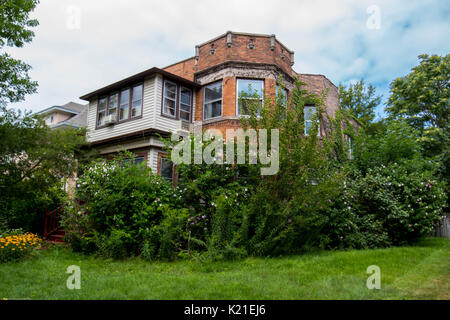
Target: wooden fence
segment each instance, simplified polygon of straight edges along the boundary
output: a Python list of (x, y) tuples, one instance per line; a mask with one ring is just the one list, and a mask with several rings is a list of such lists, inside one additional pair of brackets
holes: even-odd
[(441, 237), (450, 238), (450, 218), (448, 217), (444, 217), (444, 218), (440, 220), (435, 229), (434, 235), (438, 237)]

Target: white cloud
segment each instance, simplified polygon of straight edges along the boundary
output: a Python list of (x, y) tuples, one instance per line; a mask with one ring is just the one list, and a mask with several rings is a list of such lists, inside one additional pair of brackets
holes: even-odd
[[(363, 78), (377, 85), (384, 94), (392, 78), (406, 74), (417, 61), (417, 54), (426, 53), (447, 54), (450, 47), (447, 37), (450, 32), (449, 11), (445, 1), (423, 1), (419, 2), (401, 1), (275, 1), (270, 2), (234, 0), (223, 1), (201, 0), (176, 1), (102, 0), (42, 0), (35, 13), (40, 22), (35, 39), (24, 48), (8, 50), (15, 56), (32, 65), (31, 77), (41, 85), (37, 94), (27, 97), (26, 101), (10, 106), (37, 110), (52, 105), (75, 101), (81, 95), (120, 79), (154, 66), (162, 67), (194, 55), (194, 46), (230, 30), (244, 32), (276, 34), (279, 40), (296, 53), (295, 70), (299, 72), (324, 74), (337, 84)], [(377, 30), (367, 30), (366, 23), (369, 16), (366, 11), (367, 7), (374, 4), (380, 7), (381, 13), (381, 28)], [(81, 12), (80, 29), (70, 30), (67, 26), (69, 16), (66, 8), (71, 6), (77, 6)]]

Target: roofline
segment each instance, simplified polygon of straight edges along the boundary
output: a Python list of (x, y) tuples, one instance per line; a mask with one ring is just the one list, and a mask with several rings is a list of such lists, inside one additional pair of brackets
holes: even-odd
[(195, 59), (194, 55), (193, 57), (187, 58), (177, 62), (171, 64), (163, 68), (162, 69), (164, 70), (171, 67), (181, 63), (186, 62), (190, 60)]
[(51, 126), (50, 128), (53, 129), (65, 126), (77, 128), (82, 128), (83, 126), (75, 124), (70, 123), (66, 121), (63, 121)]
[(287, 51), (291, 54), (294, 54), (295, 52), (286, 47), (281, 41), (279, 41), (275, 34), (263, 34), (251, 33), (239, 32), (227, 31), (225, 33), (205, 42), (198, 45), (196, 47), (200, 47), (208, 44), (226, 36), (230, 33), (234, 35), (250, 36), (259, 37), (264, 37), (269, 38), (274, 37), (277, 42)]
[(311, 76), (320, 76), (324, 78), (331, 83), (334, 87), (338, 89), (338, 87), (326, 76), (322, 74), (318, 74), (302, 73), (298, 73), (294, 71), (297, 74), (295, 75), (302, 76), (300, 75)]
[(35, 114), (40, 115), (42, 115), (48, 113), (48, 112), (53, 110), (57, 110), (74, 114), (76, 115), (80, 113), (80, 112), (64, 108), (60, 106), (53, 106), (48, 108), (47, 108), (41, 111), (35, 113)]
[(187, 79), (166, 71), (155, 67), (147, 70), (126, 78), (97, 90), (82, 96), (79, 98), (82, 100), (88, 101), (92, 98), (109, 92), (115, 90), (132, 83), (140, 80), (144, 80), (145, 78), (154, 74), (160, 74), (166, 77), (183, 83), (192, 87), (200, 87), (200, 85)]

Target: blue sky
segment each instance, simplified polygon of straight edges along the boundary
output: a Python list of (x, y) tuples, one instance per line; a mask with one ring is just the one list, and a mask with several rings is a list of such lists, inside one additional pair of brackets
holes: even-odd
[[(34, 41), (23, 48), (6, 50), (14, 56), (32, 65), (31, 77), (39, 82), (38, 93), (27, 97), (25, 101), (9, 106), (35, 111), (54, 105), (62, 105), (69, 101), (82, 102), (77, 97), (128, 76), (155, 66), (163, 67), (194, 55), (194, 46), (228, 31), (275, 34), (280, 41), (296, 53), (294, 69), (298, 72), (324, 74), (337, 85), (351, 83), (362, 78), (375, 85), (385, 101), (389, 93), (389, 83), (397, 77), (406, 75), (418, 62), (417, 56), (423, 53), (444, 55), (450, 53), (450, 2), (426, 0), (420, 1), (266, 1), (234, 0), (220, 1), (210, 0), (156, 1), (150, 0), (42, 0), (33, 14), (40, 22)], [(382, 115), (383, 105), (377, 113)]]

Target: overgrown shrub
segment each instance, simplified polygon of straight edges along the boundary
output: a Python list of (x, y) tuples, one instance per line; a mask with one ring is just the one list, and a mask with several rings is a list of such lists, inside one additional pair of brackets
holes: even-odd
[(0, 218), (7, 224), (8, 228), (21, 228), (28, 231), (41, 234), (43, 231), (46, 209), (52, 210), (62, 205), (68, 197), (62, 188), (60, 183), (56, 183), (55, 186), (48, 188), (28, 189), (29, 185), (21, 187), (15, 194), (10, 194), (6, 197), (2, 199), (0, 206)]
[(326, 232), (328, 236), (328, 247), (365, 248), (372, 248), (410, 243), (421, 237), (429, 234), (443, 214), (446, 204), (446, 200), (443, 183), (436, 181), (431, 171), (416, 169), (417, 161), (399, 164), (393, 163), (387, 166), (382, 165), (368, 170), (365, 175), (356, 170), (351, 173), (341, 186), (339, 195), (328, 212), (329, 220)]
[(98, 251), (102, 256), (121, 257), (135, 255), (140, 253), (140, 249), (151, 233), (164, 219), (165, 211), (174, 208), (179, 208), (181, 191), (173, 187), (168, 181), (152, 173), (150, 168), (142, 165), (133, 165), (131, 161), (126, 161), (133, 156), (129, 154), (123, 154), (113, 161), (95, 161), (83, 169), (84, 174), (79, 177), (76, 192), (77, 203), (73, 203), (68, 209), (63, 219), (62, 223), (67, 232), (68, 237), (75, 249), (84, 252)]

